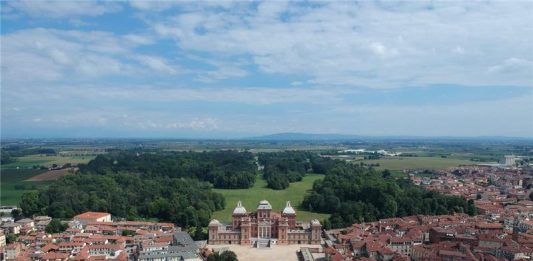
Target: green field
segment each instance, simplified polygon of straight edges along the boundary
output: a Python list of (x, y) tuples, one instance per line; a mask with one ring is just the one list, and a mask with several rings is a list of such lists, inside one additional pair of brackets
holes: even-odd
[[(40, 187), (47, 186), (50, 182), (37, 182), (25, 181), (25, 180), (37, 175), (42, 174), (48, 170), (32, 169), (2, 169), (1, 172), (0, 201), (0, 205), (17, 205), (23, 193), (36, 189)], [(20, 186), (17, 190), (16, 186)]]
[(49, 156), (42, 154), (44, 155), (30, 155), (16, 158), (16, 162), (1, 165), (0, 182), (0, 205), (17, 205), (23, 193), (45, 186), (49, 186), (50, 182), (24, 181), (32, 177), (46, 172), (48, 170), (33, 169), (33, 166), (51, 166), (52, 164), (63, 165), (67, 163), (75, 164), (86, 163), (95, 157), (93, 156)]
[(271, 204), (274, 211), (282, 211), (285, 206), (286, 201), (291, 201), (292, 206), (295, 207), (297, 215), (297, 219), (307, 221), (316, 218), (320, 220), (326, 219), (329, 215), (325, 214), (315, 213), (301, 210), (300, 204), (306, 194), (312, 187), (313, 182), (324, 177), (323, 175), (315, 174), (307, 174), (302, 181), (293, 183), (285, 190), (274, 190), (267, 188), (267, 184), (265, 180), (261, 178), (257, 179), (253, 187), (248, 189), (213, 189), (217, 192), (219, 192), (224, 195), (226, 202), (226, 208), (213, 214), (213, 218), (226, 222), (230, 222), (233, 209), (234, 209), (238, 201), (241, 200), (247, 211), (254, 211), (256, 208), (260, 200), (267, 199)]
[(75, 164), (86, 163), (93, 159), (95, 156), (49, 156), (42, 154), (35, 155), (30, 155), (16, 158), (16, 162), (5, 164), (0, 167), (3, 169), (16, 169), (17, 167), (23, 169), (27, 169), (31, 168), (36, 165), (40, 166), (43, 165), (47, 166), (51, 166), (52, 164), (63, 165), (67, 163)]
[(369, 164), (374, 164), (379, 163), (380, 167), (374, 167), (379, 170), (387, 169), (392, 170), (415, 169), (440, 169), (462, 165), (469, 165), (477, 163), (469, 160), (461, 159), (448, 158), (434, 157), (393, 157), (389, 158), (376, 160), (371, 160), (355, 161), (355, 163), (362, 162)]

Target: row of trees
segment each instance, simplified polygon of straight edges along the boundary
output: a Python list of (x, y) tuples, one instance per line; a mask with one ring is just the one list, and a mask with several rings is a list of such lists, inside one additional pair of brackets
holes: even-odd
[(105, 174), (109, 172), (117, 173), (122, 171), (126, 172), (139, 173), (144, 177), (155, 177), (164, 176), (174, 178), (196, 178), (202, 181), (207, 181), (213, 184), (215, 188), (223, 188), (230, 189), (251, 187), (255, 183), (257, 168), (253, 154), (249, 152), (225, 151), (213, 151), (211, 152), (160, 152), (156, 154), (149, 153), (127, 152), (116, 152), (105, 155), (100, 155), (86, 165), (80, 167), (80, 171), (86, 173)]
[(227, 250), (223, 252), (222, 253), (216, 252), (208, 256), (207, 261), (238, 261), (237, 255), (232, 251), (231, 250)]
[(57, 153), (54, 149), (50, 148), (42, 147), (34, 147), (14, 146), (7, 146), (2, 148), (1, 152), (2, 158), (23, 157), (23, 156), (39, 154), (54, 155), (58, 154)]
[(428, 191), (413, 185), (408, 179), (397, 180), (384, 173), (378, 173), (370, 168), (337, 162), (336, 166), (328, 172), (323, 180), (316, 181), (310, 194), (305, 197), (302, 205), (309, 210), (332, 214), (324, 224), (328, 227), (345, 227), (363, 221), (373, 221), (384, 218), (422, 214), (433, 215), (447, 214), (457, 212), (463, 212), (474, 216), (475, 212), (473, 201), (467, 201), (460, 197), (448, 196), (432, 191)]
[(63, 177), (44, 190), (30, 192), (23, 194), (20, 205), (25, 216), (40, 215), (47, 215), (57, 218), (70, 218), (75, 215), (87, 211), (99, 211), (108, 212), (115, 216), (130, 219), (154, 218), (175, 223), (183, 227), (207, 226), (213, 212), (224, 208), (225, 202), (222, 195), (211, 190), (212, 185), (195, 179), (179, 178), (174, 178), (163, 176), (146, 177), (135, 173), (116, 173), (110, 172), (105, 174), (82, 173), (78, 175), (70, 175)]

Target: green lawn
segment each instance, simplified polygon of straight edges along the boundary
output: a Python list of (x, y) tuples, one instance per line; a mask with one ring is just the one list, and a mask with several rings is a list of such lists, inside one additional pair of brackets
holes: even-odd
[[(36, 189), (40, 187), (47, 186), (50, 182), (29, 182), (25, 180), (37, 175), (42, 174), (48, 170), (32, 169), (1, 169), (0, 179), (1, 183), (0, 190), (0, 205), (17, 205), (23, 193)], [(16, 189), (15, 186), (23, 186), (23, 188)]]
[[(375, 169), (381, 170), (385, 169), (394, 170), (401, 170), (409, 168), (439, 169), (457, 166), (462, 165), (466, 165), (477, 164), (469, 160), (449, 158), (433, 157), (391, 157), (391, 158), (375, 160), (363, 160), (364, 163), (369, 164), (374, 164), (378, 163), (381, 165)], [(355, 161), (357, 163), (361, 161)]]
[(68, 163), (75, 164), (86, 163), (96, 157), (94, 156), (49, 156), (42, 154), (35, 155), (29, 155), (21, 157), (16, 158), (17, 161), (9, 164), (5, 164), (1, 166), (1, 169), (14, 169), (18, 168), (25, 169), (31, 168), (36, 165), (40, 166), (41, 165), (50, 166), (53, 164), (62, 165)]
[(257, 179), (253, 187), (248, 189), (214, 189), (215, 191), (223, 194), (226, 201), (226, 208), (213, 214), (213, 218), (226, 222), (230, 222), (232, 212), (239, 200), (241, 200), (245, 208), (250, 212), (255, 210), (260, 200), (267, 199), (272, 205), (274, 211), (282, 211), (285, 206), (286, 201), (291, 201), (292, 206), (295, 207), (298, 220), (308, 221), (316, 218), (320, 220), (328, 218), (328, 214), (315, 213), (301, 210), (300, 204), (306, 194), (312, 187), (313, 182), (324, 177), (323, 175), (315, 174), (307, 174), (302, 181), (293, 183), (285, 190), (274, 190), (267, 188), (267, 184), (265, 180), (261, 178)]

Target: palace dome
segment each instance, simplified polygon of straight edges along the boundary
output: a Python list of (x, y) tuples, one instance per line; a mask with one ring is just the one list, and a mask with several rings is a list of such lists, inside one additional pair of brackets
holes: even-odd
[(272, 207), (271, 204), (266, 200), (261, 200), (258, 205), (257, 209), (270, 209), (271, 211)]
[(233, 212), (233, 214), (245, 214), (247, 213), (246, 209), (242, 206), (242, 202), (240, 201), (238, 201), (237, 205)]
[(286, 207), (284, 208), (282, 213), (285, 214), (296, 214), (294, 208), (291, 206), (290, 201), (287, 201), (286, 203)]

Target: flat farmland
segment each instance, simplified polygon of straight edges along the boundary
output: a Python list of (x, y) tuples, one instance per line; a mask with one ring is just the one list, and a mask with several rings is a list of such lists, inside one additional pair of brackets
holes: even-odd
[(415, 169), (415, 168), (434, 169), (441, 169), (450, 167), (454, 167), (462, 165), (467, 165), (476, 164), (476, 162), (464, 159), (449, 158), (433, 157), (393, 157), (389, 158), (376, 160), (370, 160), (354, 161), (354, 163), (363, 162), (367, 164), (379, 164), (379, 166), (374, 168), (380, 170), (387, 169), (392, 170)]
[(259, 201), (265, 199), (269, 201), (273, 207), (273, 211), (282, 211), (287, 201), (291, 201), (292, 206), (295, 208), (298, 220), (308, 221), (315, 218), (321, 220), (328, 218), (328, 214), (317, 213), (301, 210), (300, 204), (306, 194), (312, 187), (314, 181), (321, 179), (325, 176), (316, 174), (307, 174), (302, 181), (293, 183), (285, 190), (273, 190), (267, 187), (267, 182), (261, 177), (259, 175), (253, 187), (248, 189), (215, 189), (213, 190), (224, 195), (226, 202), (226, 208), (223, 210), (215, 212), (212, 217), (224, 222), (230, 222), (233, 209), (234, 209), (240, 199), (248, 212), (255, 211)]
[(47, 186), (51, 183), (47, 182), (32, 182), (27, 180), (31, 178), (39, 175), (43, 173), (47, 172), (47, 170), (34, 169), (2, 169), (0, 177), (1, 178), (0, 195), (0, 205), (17, 205), (23, 193), (40, 188), (41, 187)]
[(1, 169), (14, 169), (18, 168), (25, 169), (31, 168), (34, 166), (42, 166), (40, 165), (50, 166), (53, 164), (59, 165), (63, 165), (69, 163), (73, 165), (81, 164), (83, 163), (87, 163), (91, 160), (95, 158), (95, 156), (50, 156), (42, 154), (35, 155), (30, 155), (16, 158), (17, 161), (12, 163), (2, 165)]
[(16, 158), (16, 162), (1, 165), (0, 172), (1, 170), (0, 179), (1, 183), (0, 190), (0, 205), (17, 205), (23, 193), (46, 186), (61, 176), (68, 174), (63, 170), (51, 171), (32, 168), (35, 166), (51, 166), (52, 164), (63, 165), (67, 163), (70, 163), (74, 165), (87, 162), (94, 158), (94, 156), (49, 156), (42, 154), (30, 155)]
[(50, 170), (38, 175), (32, 177), (24, 181), (42, 182), (40, 181), (53, 181), (58, 179), (63, 176), (67, 175), (74, 172), (75, 171), (69, 168), (70, 169), (68, 169)]

